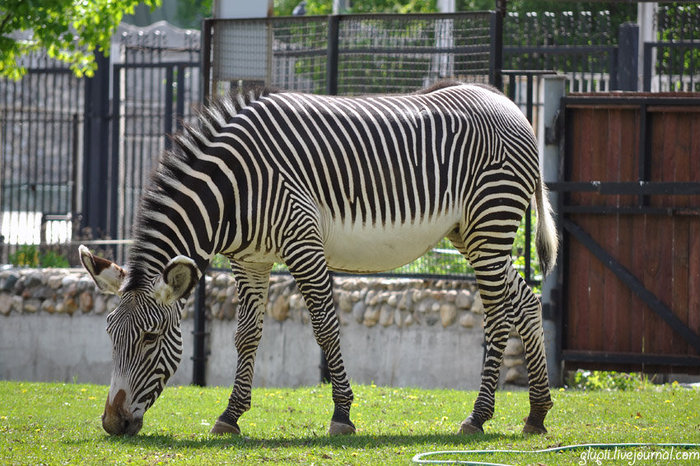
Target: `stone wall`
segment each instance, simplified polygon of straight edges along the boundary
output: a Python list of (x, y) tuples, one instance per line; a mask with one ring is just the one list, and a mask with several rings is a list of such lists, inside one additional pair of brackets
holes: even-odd
[[(483, 354), (483, 307), (474, 283), (464, 281), (336, 277), (334, 289), (338, 315), (341, 323), (341, 345), (350, 378), (358, 382), (434, 387), (477, 388)], [(104, 316), (116, 306), (118, 298), (99, 293), (88, 275), (79, 269), (23, 269), (11, 268), (0, 270), (0, 344), (3, 356), (0, 360), (0, 378), (71, 379), (77, 372), (82, 380), (107, 383), (109, 370), (109, 341), (104, 330)], [(318, 364), (320, 353), (313, 339), (308, 312), (293, 280), (287, 275), (272, 276), (262, 341), (256, 363), (256, 385), (274, 386), (316, 383), (319, 377)], [(207, 276), (208, 345), (210, 354), (207, 369), (207, 383), (229, 385), (233, 379), (235, 351), (233, 347), (238, 302), (235, 283), (230, 273), (214, 273)], [(527, 382), (520, 338), (511, 334), (505, 354), (501, 382), (522, 385)], [(191, 296), (183, 312), (184, 356), (176, 383), (189, 383), (193, 300)], [(64, 346), (53, 351), (44, 338), (22, 338), (16, 334), (51, 332), (51, 322), (71, 333), (80, 332), (72, 337), (52, 344)], [(100, 367), (100, 375), (92, 377), (81, 368), (81, 361), (88, 366)], [(20, 364), (11, 362), (27, 354), (36, 356)], [(79, 349), (68, 350), (76, 341), (80, 342)], [(80, 353), (70, 363), (71, 351)], [(56, 356), (63, 351), (67, 353), (62, 359)], [(61, 364), (67, 365), (67, 369), (55, 368)], [(32, 371), (23, 369), (34, 364)]]

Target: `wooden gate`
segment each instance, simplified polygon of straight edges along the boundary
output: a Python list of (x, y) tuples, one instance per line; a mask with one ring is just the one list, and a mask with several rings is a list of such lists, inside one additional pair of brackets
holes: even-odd
[(564, 243), (562, 286), (562, 358), (567, 369), (588, 368), (653, 372), (700, 372), (700, 94), (612, 94), (571, 95), (562, 100), (565, 133), (563, 180), (551, 187), (561, 192), (559, 209)]

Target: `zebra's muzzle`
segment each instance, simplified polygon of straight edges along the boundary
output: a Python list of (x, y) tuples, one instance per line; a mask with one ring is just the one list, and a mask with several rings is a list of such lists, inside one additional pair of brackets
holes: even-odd
[(132, 413), (128, 411), (124, 405), (126, 394), (124, 390), (119, 390), (110, 405), (108, 397), (102, 417), (102, 424), (105, 431), (112, 435), (136, 435), (142, 427), (143, 421), (142, 417), (135, 418)]

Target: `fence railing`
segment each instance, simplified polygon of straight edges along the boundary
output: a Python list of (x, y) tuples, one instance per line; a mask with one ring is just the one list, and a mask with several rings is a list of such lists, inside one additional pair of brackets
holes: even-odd
[[(78, 226), (86, 226), (86, 202), (97, 203), (94, 210), (111, 211), (104, 223), (106, 236), (121, 244), (130, 236), (130, 221), (149, 166), (168, 141), (162, 134), (178, 129), (177, 122), (192, 115), (192, 108), (198, 105), (201, 84), (215, 94), (247, 82), (263, 81), (275, 87), (313, 92), (346, 94), (413, 91), (445, 77), (474, 81), (493, 81), (496, 70), (493, 12), (446, 15), (356, 15), (248, 20), (237, 23), (242, 29), (230, 29), (222, 22), (210, 21), (202, 37), (205, 46), (218, 33), (212, 54), (204, 57), (205, 66), (224, 54), (232, 54), (228, 65), (213, 69), (202, 84), (198, 74), (199, 32), (186, 32), (174, 47), (171, 32), (125, 30), (120, 37), (124, 62), (108, 72), (103, 114), (97, 115), (85, 105), (85, 82), (70, 75), (67, 70), (40, 57), (28, 57), (29, 74), (17, 83), (0, 79), (0, 184), (0, 259), (3, 264), (20, 243), (78, 240)], [(638, 55), (619, 49), (624, 46), (610, 16), (601, 13), (507, 16), (504, 23), (503, 69), (519, 70), (514, 74), (504, 73), (506, 91), (536, 123), (540, 102), (536, 75), (521, 70), (552, 69), (567, 75), (569, 91), (606, 91), (621, 86), (621, 59)], [(645, 90), (698, 90), (697, 58), (700, 34), (699, 7), (661, 8), (659, 15), (659, 41), (645, 45)], [(122, 184), (110, 184), (111, 195), (90, 194), (85, 162), (94, 160), (102, 152), (109, 154), (107, 175), (125, 180)], [(435, 254), (448, 265), (453, 254), (441, 254), (447, 247), (441, 244)], [(106, 138), (94, 131), (94, 123), (107, 122)], [(533, 92), (528, 111), (529, 88)]]

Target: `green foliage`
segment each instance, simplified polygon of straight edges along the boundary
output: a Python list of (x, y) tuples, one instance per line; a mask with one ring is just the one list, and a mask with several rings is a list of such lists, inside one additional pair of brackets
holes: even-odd
[[(70, 65), (71, 70), (78, 76), (91, 76), (96, 68), (93, 51), (98, 50), (109, 54), (111, 37), (124, 14), (131, 14), (140, 0), (94, 0), (86, 1), (64, 0), (4, 0), (0, 6), (0, 75), (18, 80), (27, 70), (17, 62), (23, 56), (35, 51), (45, 50), (48, 56)], [(33, 34), (29, 40), (18, 40), (12, 35), (18, 32), (32, 30)], [(153, 7), (159, 4), (161, 0), (143, 0), (147, 6)]]
[(612, 371), (600, 371), (578, 370), (570, 375), (569, 380), (569, 385), (573, 388), (585, 390), (638, 390), (647, 387), (649, 383), (647, 379), (643, 374), (635, 373), (623, 373)]
[[(398, 13), (402, 14), (413, 13), (428, 13), (437, 11), (436, 0), (352, 0), (350, 9), (342, 13)], [(332, 13), (332, 0), (307, 0), (306, 9), (308, 15), (327, 15)]]
[(202, 19), (212, 17), (212, 12), (213, 0), (178, 0), (177, 4), (177, 8), (175, 16), (176, 21), (181, 27), (195, 29), (200, 29)]
[(40, 253), (38, 246), (34, 245), (21, 245), (16, 251), (9, 256), (9, 262), (14, 266), (19, 267), (65, 268), (70, 267), (69, 261), (60, 253), (51, 249), (44, 252)]
[[(100, 421), (108, 386), (0, 381), (0, 457), (5, 464), (203, 464), (295, 464), (408, 465), (415, 454), (429, 451), (484, 449), (530, 450), (559, 445), (638, 442), (698, 442), (700, 415), (697, 406), (700, 391), (676, 386), (655, 386), (636, 391), (607, 391), (553, 390), (554, 406), (545, 423), (550, 433), (542, 436), (526, 436), (521, 433), (523, 418), (529, 412), (527, 391), (497, 391), (495, 416), (485, 426), (487, 434), (469, 437), (456, 434), (460, 423), (468, 414), (477, 395), (477, 391), (435, 390), (384, 387), (373, 385), (354, 385), (355, 400), (350, 413), (359, 431), (354, 436), (328, 437), (325, 433), (333, 411), (330, 386), (291, 388), (254, 388), (252, 396), (252, 409), (241, 418), (240, 425), (244, 435), (218, 437), (207, 433), (225, 406), (231, 391), (230, 387), (168, 387), (146, 415), (142, 432), (134, 437), (110, 437), (101, 429)], [(462, 455), (454, 459), (496, 463), (564, 465), (582, 464), (579, 451), (535, 455), (499, 454), (479, 456)], [(675, 460), (673, 464), (694, 464)]]
[(21, 267), (39, 267), (39, 253), (37, 245), (21, 245), (14, 253), (10, 254), (9, 259), (10, 263), (14, 266)]

